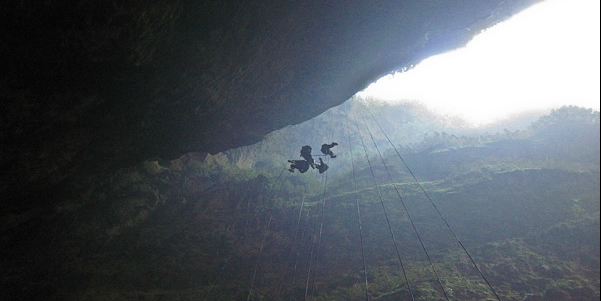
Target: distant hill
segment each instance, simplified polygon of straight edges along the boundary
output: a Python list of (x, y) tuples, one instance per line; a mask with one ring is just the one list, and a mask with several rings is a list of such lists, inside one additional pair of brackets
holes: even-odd
[[(356, 100), (326, 112), (314, 120), (275, 132), (259, 144), (214, 155), (191, 153), (169, 162), (154, 161), (118, 171), (108, 178), (98, 177), (88, 185), (71, 187), (76, 200), (66, 200), (48, 213), (40, 209), (2, 218), (2, 243), (11, 247), (2, 249), (4, 276), (0, 295), (50, 296), (54, 299), (88, 300), (133, 298), (199, 300), (305, 300), (310, 294), (314, 300), (363, 300), (367, 294), (371, 300), (419, 300), (489, 300), (497, 300), (492, 289), (504, 300), (594, 300), (599, 298), (600, 211), (599, 112), (573, 107), (558, 108), (526, 127), (495, 132), (474, 132), (408, 104), (395, 106), (366, 104)], [(310, 144), (317, 159), (321, 143), (337, 141), (336, 158), (322, 157), (331, 168), (321, 176), (315, 169), (303, 174), (287, 172), (288, 159), (298, 159), (300, 146)], [(45, 246), (44, 252), (30, 246)], [(21, 283), (31, 283), (23, 290)]]

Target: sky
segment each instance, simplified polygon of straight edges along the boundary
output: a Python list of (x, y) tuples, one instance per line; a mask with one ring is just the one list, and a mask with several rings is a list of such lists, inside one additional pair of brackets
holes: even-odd
[(574, 105), (599, 110), (600, 92), (600, 0), (545, 0), (484, 31), (472, 39), (465, 47), (426, 59), (407, 71), (384, 76), (357, 95), (364, 98), (374, 98), (392, 102), (399, 101), (416, 101), (443, 115), (458, 116), (475, 125), (484, 125), (532, 111), (548, 110), (566, 105)]

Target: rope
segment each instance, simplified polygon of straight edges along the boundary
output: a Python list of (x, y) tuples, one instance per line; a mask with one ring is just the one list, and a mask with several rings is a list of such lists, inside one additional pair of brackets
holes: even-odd
[[(398, 188), (394, 183), (392, 176), (387, 166), (371, 132), (364, 119), (362, 118), (363, 123), (365, 126), (377, 151), (379, 156), (393, 186), (395, 189), (402, 205), (409, 219), (414, 231), (415, 232), (424, 252), (426, 256), (430, 266), (437, 279), (440, 286), (447, 300), (449, 299), (439, 276), (433, 264), (428, 252), (422, 239), (418, 232), (414, 222), (406, 205), (402, 197)], [(408, 281), (407, 283), (411, 295), (413, 299), (413, 293), (410, 287)], [(405, 275), (405, 276), (407, 280), (407, 276)]]
[(304, 238), (310, 216), (310, 207), (307, 211), (305, 219), (305, 226), (304, 226), (300, 241), (299, 240), (299, 245), (297, 249), (296, 257), (293, 274), (292, 277), (291, 289), (290, 300), (292, 300), (292, 290), (294, 286), (296, 275), (298, 263), (300, 255), (300, 247), (301, 243)]
[[(322, 197), (322, 202), (321, 206), (322, 208), (322, 212), (320, 221), (319, 240), (318, 238), (315, 268), (316, 271), (318, 266), (319, 260), (319, 256), (322, 233), (323, 233), (323, 215), (325, 203), (325, 194), (327, 183), (327, 173), (322, 177), (322, 181), (324, 189)], [(304, 298), (307, 298), (310, 281), (312, 272), (315, 273), (310, 269), (313, 265), (313, 256), (315, 241), (316, 226), (314, 226), (313, 233), (311, 240), (310, 252), (309, 257), (309, 263), (307, 279), (305, 287), (305, 293)], [(297, 268), (298, 260), (300, 252), (300, 247), (297, 251), (297, 256), (294, 269), (294, 273), (292, 281), (292, 287), (294, 287), (295, 276)], [(314, 286), (312, 286), (312, 299), (313, 297)], [(306, 229), (306, 225), (303, 231), (303, 237)], [(306, 224), (308, 223), (308, 211)], [(321, 175), (317, 173), (314, 175), (318, 176)], [(320, 156), (318, 155), (311, 155), (314, 156)], [(292, 295), (289, 297), (292, 298)]]
[[(398, 259), (402, 270), (404, 275), (406, 275), (405, 268), (401, 258), (396, 239), (385, 207), (380, 189), (377, 183), (371, 162), (367, 153), (367, 149), (366, 148), (362, 137), (360, 133), (358, 124), (355, 119), (356, 129), (357, 127), (357, 133), (359, 137), (366, 156), (367, 161), (369, 165), (373, 180), (374, 180), (374, 185), (377, 191), (384, 213), (387, 223), (393, 242)], [(406, 276), (405, 278), (407, 285), (409, 285)], [(413, 294), (410, 295), (414, 301)]]
[[(253, 275), (249, 292), (247, 297), (247, 301), (250, 300), (251, 295), (260, 261), (266, 238), (268, 229), (269, 229), (271, 222), (273, 218), (273, 214), (271, 214), (265, 230), (265, 231), (260, 248), (259, 254)], [(299, 217), (297, 221), (297, 228), (295, 232), (295, 240), (297, 234), (303, 207), (305, 198), (303, 195), (301, 206), (299, 213)], [(281, 176), (284, 170), (283, 169), (278, 177), (277, 185), (281, 184), (280, 183)], [(279, 295), (282, 284), (280, 284), (280, 288), (278, 291), (278, 295)], [(271, 191), (276, 185), (275, 183), (271, 188)], [(296, 270), (296, 264), (295, 266), (295, 272)], [(304, 237), (304, 230), (303, 235)], [(290, 176), (290, 174), (287, 175)], [(307, 214), (308, 216), (308, 211)], [(283, 279), (282, 282), (283, 284)]]
[(309, 255), (309, 263), (308, 267), (307, 278), (305, 288), (304, 301), (305, 299), (306, 301), (308, 288), (310, 277), (312, 270), (311, 270), (313, 258), (313, 253), (315, 238), (314, 240), (316, 229), (317, 224), (315, 224), (315, 226), (313, 228), (313, 234), (311, 238), (310, 250)]
[[(201, 300), (205, 300), (211, 293), (214, 288), (221, 280), (224, 272), (228, 264), (234, 253), (235, 249), (232, 249), (229, 253), (224, 263), (221, 267), (217, 276)], [(245, 225), (244, 230), (237, 240), (236, 244), (238, 248), (245, 237), (246, 232), (249, 227), (250, 219), (250, 205), (251, 203), (249, 198), (247, 205), (247, 211)], [(271, 185), (268, 194), (271, 196), (275, 186), (281, 181), (281, 177), (283, 173), (283, 169), (278, 176), (275, 184)], [(235, 225), (235, 220), (231, 223)], [(257, 215), (255, 211), (255, 217)]]
[(247, 298), (247, 301), (249, 301), (251, 297), (252, 291), (254, 284), (261, 257), (264, 245), (268, 231), (267, 231), (269, 228), (273, 217), (274, 216), (270, 215), (265, 231), (261, 244), (259, 253), (255, 267), (252, 279), (251, 284)]
[[(297, 240), (300, 223), (302, 217), (302, 213), (304, 206), (304, 204), (306, 197), (304, 194), (303, 196), (299, 210), (296, 227), (294, 231), (294, 237), (292, 241), (295, 244)], [(279, 301), (280, 296), (283, 286), (283, 284), (285, 280), (286, 268), (288, 265), (288, 260), (291, 259), (292, 255), (294, 251), (291, 247), (290, 252), (288, 258), (284, 266), (282, 274), (282, 278), (278, 289), (277, 298)], [(304, 236), (304, 232), (303, 230), (303, 234)]]
[[(325, 198), (328, 177), (327, 176), (327, 171), (323, 176), (324, 180), (323, 183), (322, 204), (321, 209), (320, 226), (318, 240), (316, 258), (315, 268), (313, 272), (314, 275), (311, 296), (311, 300), (314, 300), (313, 299), (315, 276), (317, 272), (319, 265), (319, 259), (321, 242), (323, 230), (323, 222), (325, 213), (325, 209), (326, 197)], [(306, 300), (307, 290), (308, 286), (307, 286), (305, 294), (305, 298)], [(328, 157), (326, 164), (330, 162)]]
[(346, 128), (349, 141), (350, 158), (352, 168), (353, 180), (355, 197), (355, 201), (357, 212), (359, 231), (361, 250), (362, 261), (363, 267), (363, 274), (365, 282), (365, 300), (369, 300), (369, 290), (367, 274), (367, 269), (363, 239), (361, 215), (360, 211), (359, 200), (357, 191), (357, 187), (353, 157), (351, 138), (348, 123), (347, 119)]
[[(310, 208), (307, 210), (306, 217), (305, 225), (303, 229), (301, 237), (299, 241), (297, 241), (298, 234), (305, 200), (307, 195), (303, 195), (301, 203), (299, 210), (296, 227), (294, 231), (294, 237), (292, 241), (296, 246), (296, 256), (292, 278), (292, 287), (293, 287), (295, 280), (300, 250), (300, 246), (304, 237), (309, 216)], [(286, 268), (294, 252), (294, 248), (290, 248), (290, 252), (287, 260), (282, 270), (282, 275), (277, 295), (277, 299), (279, 300), (281, 295), (285, 280), (286, 276)]]
[(216, 277), (214, 282), (212, 284), (209, 289), (203, 296), (201, 300), (206, 300), (206, 299), (210, 294), (215, 285), (219, 282), (226, 267), (227, 267), (228, 263), (232, 256), (233, 255), (229, 254), (225, 261), (225, 262), (220, 269), (220, 270), (217, 277)]
[[(309, 265), (308, 275), (305, 290), (305, 301), (307, 298), (309, 286), (311, 282), (311, 301), (314, 297), (315, 287), (315, 280), (319, 266), (320, 250), (323, 231), (323, 223), (325, 212), (325, 206), (326, 198), (325, 196), (327, 188), (327, 182), (328, 178), (326, 172), (322, 177), (322, 183), (323, 189), (321, 207), (320, 225), (319, 230), (318, 236), (317, 249), (315, 259), (315, 267), (313, 271), (311, 271), (311, 266), (313, 245), (314, 240), (312, 240), (311, 251), (311, 257)], [(328, 136), (330, 142), (332, 139), (332, 133)], [(311, 277), (311, 272), (313, 273), (313, 282), (310, 281)], [(316, 156), (328, 156), (325, 154), (323, 155), (313, 155)], [(328, 164), (330, 157), (328, 157), (326, 164)], [(318, 176), (320, 174), (315, 174)]]
[(438, 209), (430, 196), (423, 187), (405, 161), (386, 133), (384, 131), (381, 126), (371, 112), (367, 111), (385, 136), (388, 141), (391, 145), (400, 159), (424, 194), (425, 195), (440, 217), (457, 241), (461, 247), (467, 255), (472, 263), (479, 274), (484, 280), (497, 299), (497, 300), (501, 300), (499, 296), (490, 283), (486, 277), (482, 272), (476, 263), (471, 255), (456, 234), (447, 221)]

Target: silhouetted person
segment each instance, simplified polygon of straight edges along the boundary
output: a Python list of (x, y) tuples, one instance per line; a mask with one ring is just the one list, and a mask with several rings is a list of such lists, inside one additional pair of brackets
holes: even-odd
[(314, 168), (314, 160), (311, 154), (312, 149), (310, 146), (306, 145), (301, 148), (300, 156), (304, 158), (309, 163), (312, 168)]
[(319, 170), (319, 172), (320, 174), (324, 172), (328, 169), (328, 165), (323, 162), (322, 158), (319, 158), (320, 164), (315, 167)]
[(306, 172), (309, 168), (310, 164), (308, 161), (304, 160), (288, 160), (288, 162), (292, 163), (289, 170), (290, 172), (294, 172), (294, 169), (298, 169), (300, 173), (302, 173)]
[(334, 142), (330, 144), (322, 144), (321, 148), (321, 152), (325, 155), (330, 155), (331, 158), (335, 158), (336, 156), (331, 150), (333, 147), (338, 145), (338, 143)]

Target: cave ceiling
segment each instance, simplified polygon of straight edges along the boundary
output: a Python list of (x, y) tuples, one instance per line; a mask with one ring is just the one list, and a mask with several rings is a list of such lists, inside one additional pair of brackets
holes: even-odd
[(86, 173), (122, 167), (146, 160), (172, 159), (188, 152), (214, 153), (260, 141), (269, 132), (313, 118), (328, 109), (340, 104), (378, 78), (392, 71), (413, 65), (430, 56), (462, 46), (480, 31), (509, 17), (537, 1), (533, 0), (382, 0), (378, 1), (324, 0), (289, 1), (275, 0), (237, 1), (150, 0), (116, 1), (49, 1), (22, 0), (2, 4), (2, 70), (0, 79), (2, 111), (1, 154), (2, 174), (0, 196), (4, 203), (16, 203), (60, 186), (65, 187)]

